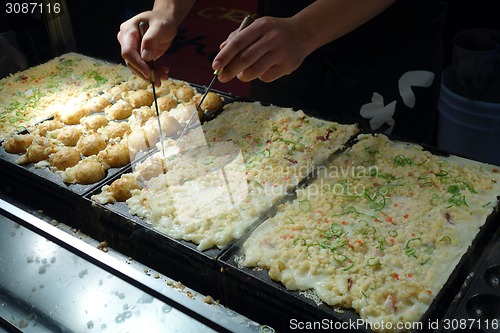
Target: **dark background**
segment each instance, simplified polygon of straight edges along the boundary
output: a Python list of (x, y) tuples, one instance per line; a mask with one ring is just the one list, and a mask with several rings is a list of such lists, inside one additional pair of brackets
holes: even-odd
[[(76, 44), (76, 51), (83, 54), (116, 62), (123, 63), (120, 54), (120, 48), (116, 38), (119, 26), (122, 22), (137, 13), (151, 8), (153, 0), (144, 1), (134, 0), (67, 0), (71, 21), (71, 25)], [(448, 14), (443, 33), (443, 41), (445, 49), (443, 68), (449, 65), (451, 61), (452, 38), (459, 31), (471, 28), (488, 28), (500, 30), (500, 19), (494, 1), (488, 0), (462, 1), (448, 0)], [(14, 31), (20, 48), (27, 58), (30, 67), (47, 61), (57, 55), (50, 49), (44, 21), (40, 15), (22, 14), (5, 14), (5, 3), (17, 1), (1, 0), (2, 6), (0, 13), (0, 32)], [(251, 1), (231, 2), (227, 6), (248, 8)], [(216, 34), (218, 30), (214, 30), (206, 33)], [(204, 0), (208, 6), (211, 0)], [(184, 24), (189, 26), (189, 20)]]

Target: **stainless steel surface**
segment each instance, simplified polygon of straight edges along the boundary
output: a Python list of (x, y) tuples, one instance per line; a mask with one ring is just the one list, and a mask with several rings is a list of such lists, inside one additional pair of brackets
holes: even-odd
[[(160, 141), (162, 152), (163, 157), (165, 158), (165, 154), (164, 143), (165, 137), (164, 137), (160, 119), (160, 115), (158, 106), (157, 97), (155, 86), (155, 80), (156, 80), (154, 67), (154, 63), (155, 62), (152, 61), (148, 62), (148, 63), (150, 70), (150, 81), (152, 85), (152, 89), (153, 93), (155, 109), (156, 113), (159, 131), (160, 137), (159, 139)], [(148, 28), (148, 24), (145, 22), (140, 22), (139, 24), (139, 28), (142, 39)]]
[(118, 253), (112, 256), (9, 203), (0, 198), (0, 332), (3, 320), (26, 332), (183, 332), (259, 332), (262, 326), (218, 304), (206, 304), (203, 296), (185, 287), (177, 288), (178, 283), (148, 270), (141, 264), (119, 259)]

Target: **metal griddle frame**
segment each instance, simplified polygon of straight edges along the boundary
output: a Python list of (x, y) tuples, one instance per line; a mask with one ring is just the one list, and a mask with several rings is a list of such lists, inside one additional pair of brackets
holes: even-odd
[[(40, 170), (14, 164), (10, 157), (6, 159), (0, 152), (0, 191), (37, 209), (41, 209), (49, 215), (98, 240), (106, 240), (110, 247), (145, 264), (199, 292), (211, 295), (230, 308), (258, 322), (272, 326), (279, 332), (288, 331), (290, 320), (309, 321), (355, 322), (359, 317), (354, 310), (336, 309), (324, 304), (318, 305), (311, 299), (299, 292), (286, 290), (282, 284), (271, 280), (266, 270), (242, 268), (236, 263), (243, 242), (256, 227), (274, 214), (278, 205), (283, 202), (294, 198), (295, 188), (250, 226), (243, 236), (222, 249), (215, 248), (200, 252), (193, 243), (171, 238), (155, 230), (145, 222), (129, 213), (125, 204), (99, 205), (90, 200), (91, 195), (99, 193), (102, 186), (109, 184), (123, 174), (131, 171), (130, 165), (109, 173), (104, 180), (91, 186), (69, 187), (41, 174)], [(467, 277), (500, 224), (499, 205), (491, 214), (473, 242), (468, 252), (464, 255), (444, 286), (420, 321), (442, 320), (449, 308), (460, 302), (463, 291), (469, 287)], [(249, 100), (216, 91), (228, 102)], [(355, 143), (354, 137), (342, 149), (331, 156), (330, 161)], [(423, 147), (434, 154), (445, 156), (450, 154), (432, 147)], [(309, 175), (296, 186), (306, 186), (313, 180)], [(218, 111), (207, 116), (207, 121), (216, 118)], [(205, 87), (193, 85), (199, 91), (204, 91)], [(358, 134), (371, 133), (362, 129)], [(372, 332), (358, 328), (358, 332)]]

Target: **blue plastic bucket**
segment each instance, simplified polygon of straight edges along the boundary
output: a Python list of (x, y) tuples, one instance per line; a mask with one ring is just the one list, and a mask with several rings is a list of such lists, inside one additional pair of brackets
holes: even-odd
[(460, 94), (461, 90), (460, 85), (456, 79), (452, 68), (443, 70), (440, 98), (438, 107), (439, 111), (438, 136), (437, 145), (440, 149), (472, 159), (497, 165), (500, 165), (500, 101), (495, 101), (500, 98), (500, 84), (496, 83), (489, 88), (490, 92), (487, 94), (492, 98), (485, 98), (486, 101), (469, 99)]

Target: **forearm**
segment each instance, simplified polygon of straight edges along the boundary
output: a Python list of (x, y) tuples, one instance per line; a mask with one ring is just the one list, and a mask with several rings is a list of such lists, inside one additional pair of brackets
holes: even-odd
[(193, 6), (196, 0), (155, 0), (152, 11), (160, 11), (166, 14), (175, 19), (176, 23), (180, 24), (187, 15)]
[(379, 14), (397, 0), (317, 0), (300, 12), (291, 18), (295, 25), (305, 51), (308, 55), (318, 48), (350, 32)]

